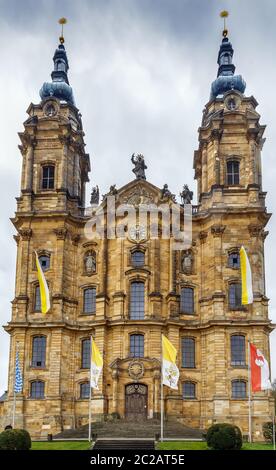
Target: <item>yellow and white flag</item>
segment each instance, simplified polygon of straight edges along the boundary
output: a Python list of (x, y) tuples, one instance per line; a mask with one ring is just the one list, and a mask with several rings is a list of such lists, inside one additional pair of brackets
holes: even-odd
[(90, 382), (90, 387), (93, 388), (98, 389), (98, 382), (103, 366), (103, 359), (94, 340), (91, 337), (91, 344), (92, 348), (91, 355), (91, 361)]
[(162, 334), (162, 383), (173, 389), (178, 389), (179, 370), (176, 365), (176, 360), (177, 352), (175, 348), (166, 337)]
[(242, 246), (240, 250), (240, 263), (241, 267), (242, 289), (242, 305), (246, 305), (254, 303), (253, 302), (253, 292), (252, 277), (252, 273), (250, 264), (245, 248)]
[(36, 264), (38, 275), (39, 285), (40, 289), (41, 307), (41, 311), (44, 315), (45, 314), (49, 311), (50, 307), (50, 299), (49, 290), (46, 279), (45, 278), (44, 273), (40, 264), (37, 252), (35, 252), (36, 260)]

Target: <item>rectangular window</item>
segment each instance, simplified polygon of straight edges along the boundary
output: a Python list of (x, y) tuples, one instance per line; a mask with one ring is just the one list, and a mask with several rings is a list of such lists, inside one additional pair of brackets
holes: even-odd
[(239, 283), (234, 283), (229, 286), (229, 305), (230, 309), (240, 309), (242, 306), (242, 293), (241, 284)]
[(181, 289), (180, 302), (180, 313), (187, 314), (194, 314), (194, 289), (192, 288), (186, 288), (186, 287)]
[(144, 357), (144, 336), (142, 335), (131, 335), (130, 338), (130, 356), (133, 357)]
[(46, 337), (44, 336), (37, 336), (33, 338), (32, 347), (32, 367), (45, 367), (46, 359)]
[(232, 335), (231, 338), (231, 364), (234, 366), (241, 366), (245, 365), (245, 337), (241, 335)]
[(246, 382), (241, 380), (235, 380), (233, 381), (232, 382), (232, 397), (235, 398), (246, 398)]
[(182, 367), (185, 368), (195, 368), (195, 340), (192, 338), (188, 337), (184, 337), (183, 339), (182, 337)]
[(82, 343), (81, 362), (81, 368), (86, 369), (90, 369), (91, 359), (91, 340), (87, 338), (88, 339), (83, 340)]
[(96, 288), (89, 288), (84, 290), (83, 309), (83, 313), (88, 314), (92, 314), (96, 313)]
[(42, 189), (53, 189), (54, 187), (54, 179), (55, 167), (52, 165), (48, 166), (43, 166), (42, 169)]
[(227, 164), (227, 184), (230, 185), (239, 185), (239, 179), (240, 181), (239, 174), (240, 173), (239, 166), (239, 162), (237, 161), (229, 161)]
[(196, 385), (192, 382), (184, 382), (183, 385), (183, 398), (186, 399), (192, 399), (196, 398)]
[(133, 282), (132, 284), (131, 282), (130, 303), (130, 319), (138, 319), (136, 320), (144, 319), (144, 298), (145, 294), (144, 289), (144, 283), (142, 282)]
[(34, 307), (34, 311), (37, 312), (41, 312), (41, 302), (40, 289), (39, 285), (37, 286), (35, 286), (35, 290)]
[(39, 399), (44, 398), (44, 390), (45, 386), (44, 382), (40, 381), (33, 381), (35, 382), (31, 382), (31, 386), (30, 395), (31, 398), (35, 398)]

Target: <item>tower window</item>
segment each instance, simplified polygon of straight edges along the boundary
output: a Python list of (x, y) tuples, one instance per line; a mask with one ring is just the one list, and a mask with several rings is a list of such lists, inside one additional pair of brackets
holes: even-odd
[(183, 383), (183, 398), (186, 399), (192, 399), (196, 398), (196, 384), (192, 382), (188, 381), (187, 381)]
[(90, 369), (91, 357), (91, 342), (90, 338), (88, 338), (83, 340), (82, 339), (81, 358), (81, 368), (84, 369)]
[(34, 311), (37, 312), (41, 312), (41, 302), (40, 289), (39, 285), (37, 285), (35, 286), (34, 301)]
[(144, 266), (145, 262), (145, 256), (143, 252), (139, 250), (137, 250), (133, 252), (131, 256), (131, 263), (133, 267), (140, 267)]
[(240, 256), (238, 252), (232, 252), (234, 253), (230, 253), (228, 259), (228, 266), (231, 268), (240, 268)]
[(230, 185), (238, 185), (240, 181), (240, 165), (238, 161), (228, 161), (227, 164), (227, 184)]
[(190, 314), (194, 314), (194, 290), (195, 289), (186, 287), (181, 289), (180, 302), (180, 311), (181, 313)]
[(194, 338), (187, 337), (183, 337), (185, 338), (182, 338), (182, 367), (185, 368), (195, 368), (195, 342)]
[(96, 288), (92, 287), (94, 288), (88, 288), (84, 290), (83, 299), (83, 313), (88, 314), (95, 314), (96, 310)]
[(132, 282), (131, 284), (130, 301), (130, 319), (139, 320), (144, 319), (144, 303), (145, 305), (144, 298), (145, 294), (144, 283), (142, 282)]
[(231, 338), (231, 365), (236, 366), (241, 366), (245, 365), (245, 337), (242, 335), (232, 335)]
[(144, 357), (144, 336), (140, 334), (134, 334), (130, 336), (130, 356), (133, 357)]
[(45, 367), (46, 359), (46, 337), (44, 336), (36, 336), (33, 338), (32, 347), (32, 367)]
[(49, 269), (50, 267), (50, 256), (48, 255), (41, 255), (40, 257), (39, 255), (39, 260), (42, 270), (45, 271)]
[(33, 381), (32, 383), (31, 381), (30, 392), (30, 397), (33, 398), (40, 399), (44, 398), (44, 393), (45, 385), (43, 381)]
[(43, 166), (42, 171), (42, 189), (53, 189), (54, 187), (54, 181), (55, 167), (52, 165), (48, 165), (50, 166)]
[(234, 283), (229, 286), (229, 305), (230, 309), (238, 309), (242, 307), (242, 297), (241, 284), (239, 283)]
[(90, 396), (90, 384), (89, 382), (85, 382), (80, 384), (80, 398), (85, 399), (89, 398)]
[(232, 398), (246, 398), (246, 382), (243, 380), (233, 380), (231, 386), (232, 384)]

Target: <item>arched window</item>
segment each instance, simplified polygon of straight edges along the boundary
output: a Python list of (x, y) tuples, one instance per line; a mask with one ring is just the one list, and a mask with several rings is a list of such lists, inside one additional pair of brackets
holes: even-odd
[(86, 314), (95, 314), (96, 312), (96, 288), (92, 287), (93, 288), (86, 288), (83, 293), (83, 313)]
[(242, 306), (242, 295), (241, 284), (239, 283), (231, 283), (229, 287), (229, 308), (232, 309), (240, 309)]
[(140, 251), (141, 250), (137, 250), (133, 252), (132, 251), (131, 258), (131, 263), (133, 267), (143, 267), (145, 263), (145, 257), (144, 252)]
[(90, 396), (90, 382), (85, 382), (80, 384), (80, 398), (85, 399), (89, 398)]
[(130, 294), (130, 319), (139, 320), (144, 319), (144, 306), (145, 302), (144, 298), (145, 296), (145, 292), (144, 283), (139, 281), (140, 282), (136, 281), (131, 283)]
[(228, 161), (227, 164), (227, 184), (230, 185), (238, 185), (240, 182), (240, 165), (238, 161), (234, 160), (232, 161)]
[(32, 367), (45, 367), (46, 359), (46, 337), (44, 336), (34, 336), (32, 342)]
[(232, 335), (231, 338), (231, 364), (235, 366), (238, 366), (245, 365), (245, 337), (242, 335)]
[(232, 386), (232, 398), (246, 398), (246, 381), (244, 380), (233, 380), (231, 384)]
[(181, 289), (180, 302), (180, 313), (189, 314), (194, 314), (194, 289), (189, 287), (185, 287)]
[(195, 368), (195, 339), (190, 337), (183, 337), (182, 340), (182, 367), (185, 368)]
[(186, 399), (192, 399), (196, 398), (196, 384), (192, 382), (188, 381), (185, 381), (183, 384), (183, 398)]
[(54, 165), (46, 165), (42, 167), (42, 189), (53, 189), (54, 187), (55, 168)]
[(50, 255), (44, 255), (44, 254), (39, 256), (39, 260), (42, 270), (45, 271), (49, 269), (50, 267)]
[(43, 381), (38, 381), (38, 380), (36, 381), (32, 381), (30, 385), (30, 397), (33, 398), (40, 399), (44, 398), (44, 395), (45, 385)]
[(130, 336), (130, 356), (133, 357), (144, 357), (144, 335), (140, 334), (133, 334), (131, 335)]
[(233, 252), (229, 254), (228, 259), (228, 266), (231, 268), (236, 268), (236, 269), (240, 268), (240, 256), (238, 252)]
[(91, 357), (91, 342), (90, 338), (85, 338), (87, 339), (82, 340), (81, 355), (81, 368), (84, 369), (90, 369)]
[(34, 297), (34, 311), (37, 312), (41, 312), (41, 302), (40, 289), (39, 285), (37, 285), (35, 286)]

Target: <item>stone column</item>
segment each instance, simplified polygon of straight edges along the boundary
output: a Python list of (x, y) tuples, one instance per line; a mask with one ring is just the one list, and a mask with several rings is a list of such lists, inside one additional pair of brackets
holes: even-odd
[(23, 189), (26, 191), (31, 192), (33, 189), (33, 173), (34, 153), (34, 149), (36, 145), (36, 140), (35, 138), (30, 136), (27, 137), (27, 144), (28, 146), (26, 151), (26, 155), (25, 176), (25, 183)]

